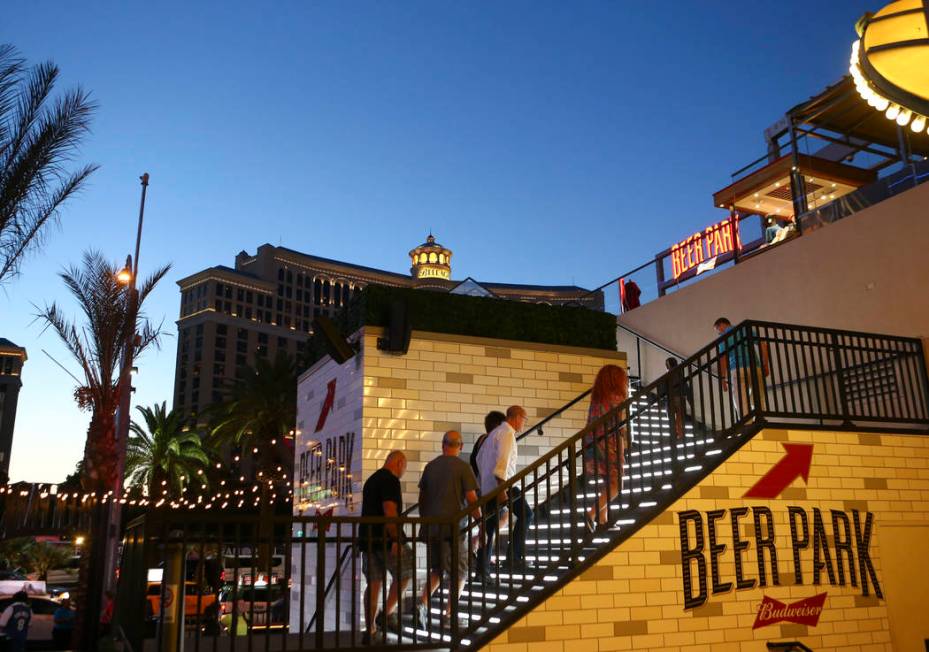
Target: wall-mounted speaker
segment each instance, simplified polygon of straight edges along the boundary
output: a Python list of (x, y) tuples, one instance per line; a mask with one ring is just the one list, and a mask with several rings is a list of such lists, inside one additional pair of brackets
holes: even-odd
[(412, 327), (409, 317), (407, 307), (404, 302), (395, 300), (391, 303), (388, 323), (385, 330), (385, 337), (378, 339), (377, 346), (379, 350), (403, 354), (408, 352), (411, 337)]

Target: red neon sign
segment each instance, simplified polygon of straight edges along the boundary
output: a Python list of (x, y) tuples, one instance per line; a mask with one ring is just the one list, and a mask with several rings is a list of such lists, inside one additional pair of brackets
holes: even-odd
[[(708, 226), (702, 233), (698, 232), (671, 247), (672, 273), (675, 280), (688, 271), (699, 266), (706, 261), (714, 259), (720, 255), (732, 252), (736, 249), (741, 249), (737, 224), (734, 219), (728, 218), (718, 223)], [(697, 269), (697, 274), (704, 270)]]

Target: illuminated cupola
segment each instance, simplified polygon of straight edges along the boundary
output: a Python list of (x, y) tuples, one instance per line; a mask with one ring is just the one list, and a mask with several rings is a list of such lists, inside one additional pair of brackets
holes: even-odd
[(452, 252), (436, 242), (434, 236), (430, 233), (425, 242), (408, 253), (411, 259), (411, 273), (414, 279), (436, 279), (449, 280), (451, 275), (450, 260), (452, 256)]

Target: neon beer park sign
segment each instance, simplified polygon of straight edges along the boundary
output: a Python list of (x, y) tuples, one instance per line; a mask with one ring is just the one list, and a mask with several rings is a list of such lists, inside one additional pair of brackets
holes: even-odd
[(727, 261), (741, 245), (738, 232), (737, 219), (728, 218), (720, 222), (706, 227), (703, 232), (698, 232), (672, 246), (670, 252), (673, 280), (678, 281), (683, 276), (689, 277), (714, 268), (717, 263)]

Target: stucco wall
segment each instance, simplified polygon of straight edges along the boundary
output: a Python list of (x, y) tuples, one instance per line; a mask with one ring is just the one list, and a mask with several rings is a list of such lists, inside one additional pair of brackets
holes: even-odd
[[(506, 631), (488, 647), (494, 652), (575, 652), (637, 649), (676, 652), (764, 650), (766, 641), (799, 640), (817, 652), (833, 650), (923, 650), (929, 631), (925, 606), (929, 601), (929, 436), (769, 430), (757, 435), (720, 467), (649, 524)], [(685, 609), (681, 516), (694, 509), (703, 518), (707, 585), (712, 585), (706, 514), (713, 510), (727, 510), (717, 524), (718, 542), (726, 546), (718, 557), (719, 581), (736, 583), (731, 516), (733, 508), (768, 508), (773, 516), (779, 585), (772, 585), (770, 553), (765, 552), (768, 586), (760, 588), (753, 511), (738, 520), (739, 537), (750, 544), (741, 556), (745, 579), (755, 579), (755, 587), (709, 594), (704, 605)], [(743, 498), (745, 492), (785, 456), (784, 442), (814, 445), (808, 483), (798, 478), (775, 499)], [(780, 622), (752, 629), (765, 596), (788, 604), (827, 593), (817, 626)], [(844, 513), (853, 524), (850, 530), (857, 582), (852, 586), (846, 561), (844, 586), (839, 584), (832, 510)], [(874, 517), (868, 549), (883, 597), (878, 599), (870, 574), (868, 595), (864, 594), (853, 510), (858, 512), (862, 539), (868, 512)], [(804, 584), (797, 584), (788, 507), (803, 509), (808, 519), (810, 545), (798, 551)], [(813, 584), (813, 550), (814, 508), (819, 510), (824, 524), (823, 544), (830, 553), (835, 585), (824, 569), (817, 584)], [(696, 547), (696, 534), (692, 522), (687, 527), (687, 546)], [(691, 594), (696, 594), (697, 562), (689, 560), (694, 582)]]
[(747, 318), (817, 326), (912, 336), (929, 336), (929, 264), (925, 263), (929, 245), (929, 184), (924, 184), (840, 221), (812, 232), (699, 281), (623, 315), (619, 321), (677, 352), (691, 354), (716, 336), (711, 324), (722, 314), (735, 323)]

